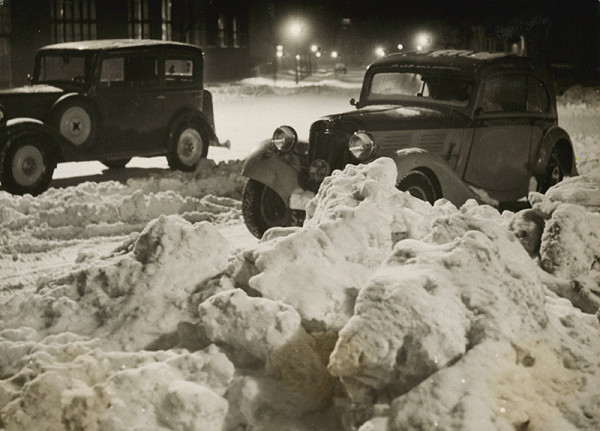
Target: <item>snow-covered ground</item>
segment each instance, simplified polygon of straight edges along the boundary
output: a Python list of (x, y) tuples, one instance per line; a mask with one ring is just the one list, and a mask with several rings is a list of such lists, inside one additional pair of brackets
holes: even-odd
[(259, 242), (246, 232), (240, 216), (241, 159), (279, 124), (291, 124), (305, 138), (311, 122), (321, 115), (349, 109), (348, 99), (357, 96), (359, 83), (330, 81), (274, 88), (251, 80), (213, 88), (218, 137), (231, 140), (232, 149), (211, 148), (208, 159), (193, 173), (170, 172), (162, 158), (134, 159), (125, 171), (105, 172), (98, 162), (60, 165), (51, 189), (37, 198), (12, 196), (0, 191), (0, 430), (351, 430), (374, 431), (420, 429), (594, 430), (600, 428), (600, 327), (597, 314), (600, 288), (600, 91), (575, 87), (559, 98), (560, 122), (573, 137), (580, 176), (566, 180), (543, 195), (531, 194), (532, 209), (513, 214), (470, 202), (459, 208), (441, 200), (433, 207), (394, 189), (395, 167), (386, 158), (366, 167), (349, 167), (329, 178), (309, 206), (304, 228), (273, 229)]

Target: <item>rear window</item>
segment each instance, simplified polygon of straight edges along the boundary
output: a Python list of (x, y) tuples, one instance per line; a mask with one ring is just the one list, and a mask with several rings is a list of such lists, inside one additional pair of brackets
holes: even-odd
[(194, 83), (194, 63), (192, 59), (182, 58), (170, 57), (165, 59), (165, 81), (167, 86), (187, 86)]

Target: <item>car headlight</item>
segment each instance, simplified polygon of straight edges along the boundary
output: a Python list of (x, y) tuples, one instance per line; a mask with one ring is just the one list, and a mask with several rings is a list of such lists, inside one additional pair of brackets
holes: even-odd
[(372, 137), (367, 132), (360, 131), (353, 134), (349, 141), (349, 150), (356, 158), (360, 160), (364, 160), (369, 157), (372, 153), (374, 148), (374, 143)]
[(291, 150), (296, 144), (298, 140), (296, 131), (292, 127), (286, 126), (282, 126), (277, 128), (274, 132), (272, 139), (273, 145), (281, 152), (287, 152)]

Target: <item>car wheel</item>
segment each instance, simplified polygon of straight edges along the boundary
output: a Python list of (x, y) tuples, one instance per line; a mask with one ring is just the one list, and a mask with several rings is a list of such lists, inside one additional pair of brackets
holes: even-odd
[(261, 238), (265, 231), (272, 227), (281, 226), (290, 226), (291, 222), (291, 216), (286, 204), (280, 196), (273, 190), (267, 186), (255, 180), (248, 179), (244, 188), (242, 202), (242, 214), (246, 225), (249, 231), (256, 237)]
[(24, 134), (12, 139), (10, 144), (4, 148), (0, 157), (0, 180), (5, 190), (11, 193), (21, 195), (26, 194), (37, 195), (47, 190), (51, 181), (55, 166), (50, 153), (39, 136), (32, 134)]
[(167, 156), (168, 164), (171, 169), (185, 171), (193, 171), (201, 158), (206, 158), (208, 150), (208, 140), (203, 132), (203, 128), (195, 123), (187, 123), (176, 127), (172, 136), (169, 150)]
[(398, 189), (409, 193), (414, 197), (433, 204), (437, 198), (433, 184), (427, 175), (419, 171), (411, 171), (404, 176), (400, 181), (397, 186)]
[(547, 166), (545, 175), (541, 183), (540, 187), (539, 192), (544, 193), (551, 187), (563, 180), (564, 173), (561, 167), (557, 152), (553, 149)]
[(110, 169), (119, 169), (124, 168), (131, 159), (132, 158), (123, 158), (121, 159), (102, 160), (101, 163), (103, 164)]
[(68, 140), (78, 147), (91, 145), (97, 132), (97, 117), (87, 101), (81, 98), (77, 98), (60, 103), (54, 108), (51, 114), (51, 124)]

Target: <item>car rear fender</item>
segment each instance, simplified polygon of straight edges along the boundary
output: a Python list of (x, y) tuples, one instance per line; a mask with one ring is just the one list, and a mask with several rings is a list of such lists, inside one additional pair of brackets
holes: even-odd
[(567, 132), (558, 126), (554, 126), (546, 132), (539, 149), (533, 167), (533, 173), (536, 175), (544, 175), (553, 150), (555, 148), (564, 174), (572, 176), (577, 175), (576, 161), (571, 140)]
[(420, 171), (426, 174), (432, 182), (436, 191), (437, 198), (446, 198), (457, 206), (461, 205), (469, 199), (479, 199), (463, 180), (450, 168), (445, 160), (438, 156), (419, 148), (410, 148), (399, 150), (391, 156), (395, 162), (398, 170), (397, 183), (410, 171)]
[[(212, 123), (210, 119), (206, 117), (203, 113), (195, 109), (185, 108), (176, 113), (170, 123), (169, 128), (169, 134), (173, 133), (177, 125), (183, 122), (190, 122), (192, 121), (197, 122), (202, 125), (205, 131), (208, 135), (209, 145), (218, 145), (219, 143)], [(170, 143), (171, 136), (169, 136), (169, 141)]]
[(51, 147), (55, 163), (66, 161), (85, 160), (85, 155), (80, 151), (78, 147), (62, 136), (59, 132), (36, 119), (22, 117), (8, 120), (2, 131), (2, 136), (0, 140), (0, 148), (9, 143), (12, 137), (16, 136), (23, 133), (35, 133), (43, 137), (45, 143)]
[(246, 158), (242, 170), (242, 174), (246, 177), (262, 183), (276, 192), (288, 206), (290, 197), (294, 190), (301, 187), (298, 180), (301, 163), (301, 156), (293, 152), (287, 153), (283, 156), (276, 152), (271, 143), (272, 139), (267, 139), (258, 144)]

